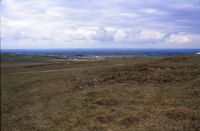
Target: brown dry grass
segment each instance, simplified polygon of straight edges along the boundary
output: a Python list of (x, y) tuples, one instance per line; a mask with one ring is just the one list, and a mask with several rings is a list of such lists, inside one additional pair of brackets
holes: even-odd
[[(113, 65), (108, 67), (94, 68), (89, 69), (84, 68), (77, 70), (50, 72), (41, 72), (21, 74), (5, 74), (9, 72), (33, 71), (37, 69), (17, 65), (7, 66), (0, 67), (4, 70), (1, 76), (1, 129), (6, 131), (9, 130), (59, 130), (80, 131), (84, 130), (95, 131), (116, 131), (149, 130), (200, 130), (200, 57), (196, 55), (191, 56), (184, 56), (165, 58), (154, 58), (146, 57), (122, 60), (111, 60), (108, 62), (103, 61), (98, 63), (76, 63), (74, 67), (90, 67), (98, 65), (104, 65), (112, 63), (133, 63), (120, 66)], [(44, 70), (62, 68), (72, 68), (73, 64), (69, 66), (64, 61), (61, 65), (55, 64), (41, 66), (36, 70)]]

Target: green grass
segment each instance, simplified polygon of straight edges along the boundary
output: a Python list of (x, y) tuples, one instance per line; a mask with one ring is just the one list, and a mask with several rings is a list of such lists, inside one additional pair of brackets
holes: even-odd
[[(25, 62), (22, 63), (18, 62), (2, 63), (1, 70), (3, 71), (1, 74), (1, 129), (6, 131), (11, 130), (73, 130), (105, 131), (154, 130), (200, 130), (200, 56), (196, 55), (189, 55), (187, 56), (182, 56), (162, 58), (146, 57), (138, 57), (123, 59), (111, 59), (106, 61), (90, 62), (75, 62), (61, 61)], [(19, 72), (30, 71), (46, 70), (53, 69), (62, 69), (71, 68), (72, 70), (49, 72), (36, 72), (22, 74)], [(7, 74), (9, 73), (19, 73), (19, 74)], [(119, 63), (123, 65), (115, 65)], [(98, 66), (97, 68), (91, 68)]]
[(19, 62), (41, 62), (53, 60), (56, 58), (45, 56), (29, 55), (24, 55), (14, 54), (2, 53), (1, 56), (1, 62), (4, 63)]

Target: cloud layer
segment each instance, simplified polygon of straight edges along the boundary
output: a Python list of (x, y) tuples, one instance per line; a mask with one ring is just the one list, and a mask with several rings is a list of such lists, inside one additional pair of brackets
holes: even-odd
[(117, 0), (103, 0), (99, 1), (95, 0), (28, 0), (3, 0), (1, 3), (1, 44), (2, 48), (200, 48), (200, 0)]

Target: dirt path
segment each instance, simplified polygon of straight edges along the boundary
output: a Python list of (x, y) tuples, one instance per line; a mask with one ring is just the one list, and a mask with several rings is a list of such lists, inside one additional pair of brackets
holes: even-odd
[(99, 66), (85, 67), (70, 68), (58, 69), (52, 70), (48, 70), (34, 71), (19, 72), (13, 73), (7, 73), (7, 75), (23, 74), (38, 73), (43, 73), (52, 72), (67, 71), (71, 71), (85, 69), (93, 69), (106, 67), (119, 66), (128, 65), (133, 63), (124, 63), (122, 64), (117, 64), (107, 65)]

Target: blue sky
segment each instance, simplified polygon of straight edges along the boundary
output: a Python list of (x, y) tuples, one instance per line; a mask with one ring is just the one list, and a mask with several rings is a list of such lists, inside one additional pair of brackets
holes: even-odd
[(32, 48), (111, 48), (200, 48), (200, 0), (1, 0), (1, 48), (8, 49), (19, 48), (23, 49)]

